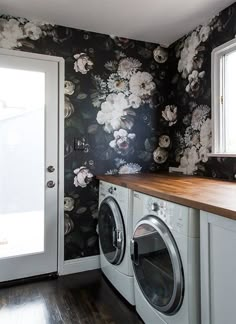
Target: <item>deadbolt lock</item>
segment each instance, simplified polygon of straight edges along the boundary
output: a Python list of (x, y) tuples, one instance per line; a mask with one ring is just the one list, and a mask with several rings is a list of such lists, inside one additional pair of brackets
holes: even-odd
[(48, 172), (50, 172), (51, 173), (55, 171), (55, 168), (52, 166), (48, 166), (48, 169), (47, 167)]

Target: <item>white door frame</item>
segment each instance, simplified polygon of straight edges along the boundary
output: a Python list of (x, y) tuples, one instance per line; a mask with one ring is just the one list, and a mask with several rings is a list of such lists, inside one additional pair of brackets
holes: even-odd
[(64, 59), (61, 57), (52, 56), (48, 55), (32, 53), (14, 50), (0, 49), (1, 54), (12, 56), (16, 56), (26, 58), (41, 60), (57, 62), (58, 64), (58, 91), (59, 89), (58, 98), (58, 207), (58, 268), (57, 270), (59, 275), (63, 274), (64, 264), (64, 92), (65, 68)]

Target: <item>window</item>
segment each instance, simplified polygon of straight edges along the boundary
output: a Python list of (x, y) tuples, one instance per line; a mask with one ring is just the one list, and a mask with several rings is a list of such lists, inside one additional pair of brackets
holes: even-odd
[(212, 155), (223, 156), (236, 156), (236, 40), (234, 39), (213, 50), (212, 55), (212, 108), (213, 130), (213, 138)]

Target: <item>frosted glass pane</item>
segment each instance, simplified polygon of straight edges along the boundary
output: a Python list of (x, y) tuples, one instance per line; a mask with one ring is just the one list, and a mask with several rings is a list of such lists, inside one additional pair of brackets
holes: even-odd
[(0, 258), (43, 252), (44, 248), (44, 195), (45, 143), (45, 121), (45, 74), (40, 72), (27, 71), (5, 68), (0, 68), (0, 177)]
[(226, 152), (236, 153), (236, 129), (235, 125), (236, 115), (236, 51), (230, 53), (225, 56), (225, 113), (225, 119), (226, 141)]

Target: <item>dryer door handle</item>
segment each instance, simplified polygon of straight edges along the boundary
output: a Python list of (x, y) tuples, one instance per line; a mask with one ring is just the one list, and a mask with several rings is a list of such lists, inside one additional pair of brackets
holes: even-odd
[(130, 247), (130, 253), (132, 262), (137, 266), (139, 265), (139, 258), (138, 249), (138, 245), (137, 241), (136, 241), (132, 239), (131, 238)]
[(114, 227), (113, 229), (113, 233), (112, 236), (113, 242), (113, 246), (118, 249), (121, 249), (122, 245), (123, 238), (123, 234), (122, 231), (118, 230), (117, 231)]

